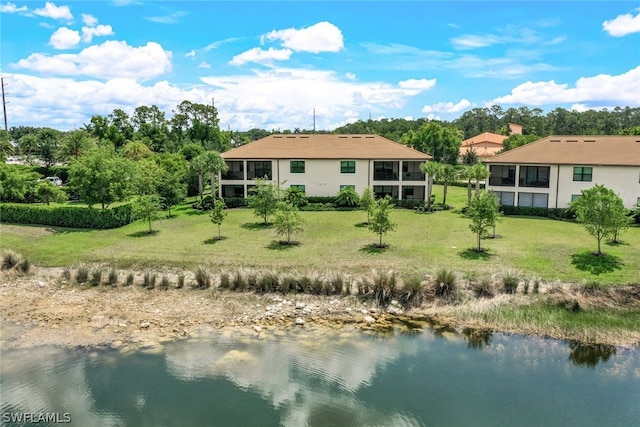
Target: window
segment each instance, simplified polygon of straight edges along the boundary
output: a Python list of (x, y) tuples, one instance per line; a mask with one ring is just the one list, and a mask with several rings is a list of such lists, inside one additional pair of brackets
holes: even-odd
[(516, 169), (516, 165), (491, 165), (490, 170), (489, 185), (494, 186), (515, 186)]
[(425, 199), (425, 186), (402, 186), (402, 199), (423, 200)]
[(374, 180), (383, 181), (398, 181), (399, 162), (395, 161), (374, 161)]
[(350, 185), (340, 185), (340, 191), (341, 191), (345, 188), (350, 188), (354, 190), (355, 192), (355, 185), (354, 185), (348, 184)]
[(515, 204), (515, 192), (511, 192), (495, 191), (494, 193), (498, 199), (500, 205), (503, 206), (514, 206)]
[(247, 179), (263, 178), (266, 176), (267, 180), (272, 180), (272, 161), (247, 161)]
[(222, 180), (244, 180), (244, 166), (243, 161), (225, 161), (228, 168), (227, 172), (222, 174)]
[(293, 184), (291, 184), (290, 187), (291, 188), (293, 189), (294, 188), (302, 192), (305, 192), (305, 185)]
[(518, 196), (518, 206), (522, 206), (541, 207), (548, 208), (548, 193), (529, 193), (521, 192)]
[(402, 161), (402, 179), (406, 181), (425, 181), (425, 175), (422, 171), (420, 167), (422, 162), (412, 161)]
[(592, 167), (574, 167), (573, 170), (573, 181), (580, 181), (591, 182), (592, 180)]
[(523, 187), (549, 188), (549, 183), (550, 167), (546, 166), (520, 166), (519, 185)]
[(291, 160), (290, 163), (290, 173), (305, 173), (305, 161), (299, 160)]
[(373, 191), (376, 198), (384, 198), (385, 196), (389, 196), (396, 199), (398, 198), (398, 186), (392, 186), (388, 185), (390, 186), (373, 186)]
[(352, 174), (356, 172), (356, 162), (354, 161), (341, 161), (341, 173), (348, 173)]
[(244, 190), (244, 186), (242, 185), (222, 185), (222, 197), (227, 198), (243, 198), (245, 197)]
[(571, 202), (572, 202), (577, 199), (577, 198), (581, 196), (581, 194), (572, 194), (571, 197)]

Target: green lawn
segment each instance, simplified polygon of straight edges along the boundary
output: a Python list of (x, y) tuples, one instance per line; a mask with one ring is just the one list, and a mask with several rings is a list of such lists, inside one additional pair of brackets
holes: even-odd
[[(455, 210), (426, 214), (404, 209), (394, 209), (391, 219), (397, 223), (397, 230), (384, 238), (390, 247), (382, 251), (371, 246), (378, 238), (361, 224), (367, 219), (365, 211), (329, 212), (303, 212), (305, 232), (294, 236), (302, 245), (282, 248), (272, 228), (263, 228), (248, 209), (232, 209), (222, 226), (224, 240), (216, 241), (217, 229), (206, 214), (193, 211), (186, 204), (174, 210), (175, 217), (154, 222), (156, 233), (146, 236), (147, 224), (141, 222), (113, 230), (75, 230), (36, 226), (0, 225), (0, 247), (12, 249), (23, 254), (37, 265), (52, 266), (72, 265), (77, 262), (100, 262), (122, 267), (166, 266), (192, 268), (201, 262), (217, 269), (238, 266), (289, 268), (362, 272), (371, 268), (429, 272), (443, 265), (467, 273), (500, 273), (512, 267), (528, 275), (540, 275), (543, 279), (568, 281), (595, 280), (605, 284), (640, 283), (640, 228), (634, 226), (621, 236), (625, 243), (618, 245), (604, 245), (605, 257), (592, 257), (589, 252), (596, 249), (596, 242), (579, 224), (538, 218), (508, 217), (502, 219), (496, 230), (499, 238), (483, 240), (482, 245), (489, 250), (482, 255), (469, 250), (475, 245), (475, 238), (469, 229), (469, 220)], [(458, 208), (465, 205), (467, 189), (454, 187), (449, 190), (448, 202)], [(442, 187), (436, 187), (437, 202), (442, 200)]]

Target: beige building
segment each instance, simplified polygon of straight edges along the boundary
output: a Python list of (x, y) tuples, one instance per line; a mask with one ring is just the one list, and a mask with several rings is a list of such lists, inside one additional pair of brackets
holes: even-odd
[(345, 186), (352, 187), (359, 193), (370, 186), (378, 197), (389, 195), (398, 199), (413, 199), (424, 200), (426, 178), (419, 165), (429, 160), (431, 156), (385, 138), (375, 135), (303, 134), (274, 134), (221, 154), (230, 169), (221, 176), (220, 189), (221, 197), (247, 197), (249, 189), (255, 185), (255, 179), (265, 177), (283, 188), (298, 187), (309, 196), (334, 196)]
[(495, 192), (503, 205), (530, 206), (553, 208), (566, 208), (573, 199), (580, 195), (581, 190), (590, 188), (597, 184), (602, 185), (615, 191), (623, 200), (626, 207), (632, 209), (640, 200), (640, 136), (550, 136), (495, 156), (485, 161), (491, 174), (488, 181), (487, 189)]
[[(485, 132), (465, 140), (461, 144), (459, 151), (459, 157), (462, 158), (466, 153), (470, 151), (474, 152), (479, 159), (483, 161), (495, 155), (503, 149), (503, 144), (507, 136), (489, 132)], [(523, 126), (509, 122), (509, 130), (510, 134), (522, 134)]]

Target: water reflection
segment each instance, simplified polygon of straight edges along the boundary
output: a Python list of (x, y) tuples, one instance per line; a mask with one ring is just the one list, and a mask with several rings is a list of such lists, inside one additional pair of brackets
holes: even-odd
[(491, 345), (492, 332), (488, 330), (480, 330), (468, 328), (463, 329), (463, 335), (467, 341), (468, 348), (471, 348), (477, 350), (482, 350)]
[(616, 347), (602, 344), (584, 344), (576, 342), (572, 342), (569, 344), (570, 352), (569, 359), (577, 366), (586, 366), (594, 369), (598, 363), (608, 361), (611, 356), (616, 354)]

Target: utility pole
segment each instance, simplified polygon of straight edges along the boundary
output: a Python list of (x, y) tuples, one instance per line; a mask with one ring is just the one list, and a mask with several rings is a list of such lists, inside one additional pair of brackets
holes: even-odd
[(4, 77), (0, 78), (0, 84), (2, 88), (2, 102), (3, 106), (4, 124), (4, 128), (7, 135), (8, 137), (8, 126), (7, 115), (6, 106), (5, 91), (4, 89), (5, 85), (4, 81)]

